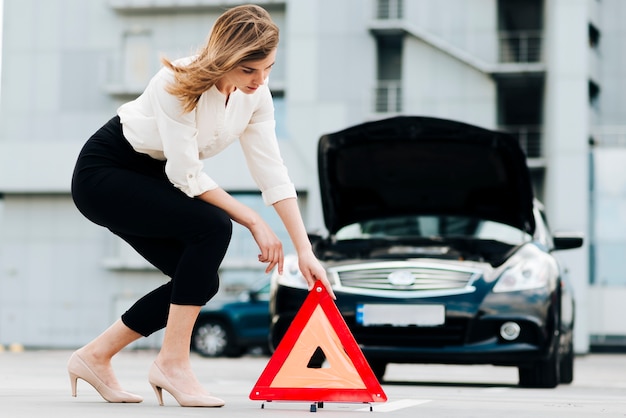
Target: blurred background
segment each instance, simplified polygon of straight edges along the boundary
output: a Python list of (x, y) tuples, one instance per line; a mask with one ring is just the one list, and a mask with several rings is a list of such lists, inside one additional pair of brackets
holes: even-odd
[[(270, 84), (275, 101), (277, 128), (282, 153), (299, 193), (299, 200), (309, 232), (324, 231), (317, 179), (317, 142), (320, 136), (361, 122), (399, 115), (433, 116), (509, 132), (519, 139), (528, 159), (536, 195), (545, 204), (552, 231), (582, 231), (586, 239), (583, 248), (560, 254), (575, 289), (577, 304), (576, 353), (612, 348), (626, 349), (626, 254), (626, 99), (626, 1), (614, 0), (259, 0), (281, 29), (281, 41)], [(214, 21), (226, 8), (246, 2), (225, 0), (0, 0), (2, 20), (0, 102), (0, 346), (67, 348), (82, 345), (120, 316), (135, 300), (167, 279), (110, 232), (87, 221), (75, 208), (70, 195), (71, 174), (78, 151), (87, 138), (114, 115), (119, 105), (138, 96), (160, 65), (160, 56), (172, 59), (192, 54), (203, 45)], [(205, 170), (224, 188), (257, 210), (277, 228), (289, 253), (290, 242), (272, 208), (266, 208), (247, 170), (238, 145), (205, 164)], [(263, 278), (263, 266), (256, 262), (257, 249), (248, 231), (237, 226), (221, 272), (222, 292), (234, 292)], [(135, 343), (138, 348), (159, 346), (160, 333)]]

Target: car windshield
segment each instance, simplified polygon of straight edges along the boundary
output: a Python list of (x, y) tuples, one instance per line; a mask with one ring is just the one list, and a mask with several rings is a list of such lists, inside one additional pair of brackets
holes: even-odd
[(402, 216), (370, 220), (348, 225), (340, 229), (335, 236), (338, 241), (345, 240), (380, 238), (470, 238), (484, 240), (495, 240), (514, 245), (519, 245), (530, 240), (531, 236), (525, 232), (508, 225), (492, 221), (459, 216)]

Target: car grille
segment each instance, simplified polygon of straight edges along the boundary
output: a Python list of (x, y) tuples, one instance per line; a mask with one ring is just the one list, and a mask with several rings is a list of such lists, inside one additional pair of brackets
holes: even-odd
[[(420, 262), (381, 262), (338, 267), (329, 270), (343, 290), (352, 289), (357, 290), (402, 292), (411, 291), (423, 292), (428, 291), (448, 291), (468, 288), (471, 284), (480, 274), (479, 270), (451, 266), (453, 267)], [(393, 273), (397, 275), (402, 279), (394, 279)]]

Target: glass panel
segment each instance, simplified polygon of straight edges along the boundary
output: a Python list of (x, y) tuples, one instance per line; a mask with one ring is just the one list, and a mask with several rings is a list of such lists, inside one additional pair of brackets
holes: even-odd
[(370, 220), (347, 226), (338, 231), (336, 235), (337, 240), (363, 239), (389, 237), (463, 237), (487, 240), (492, 239), (516, 245), (529, 241), (531, 237), (522, 231), (507, 225), (487, 220), (482, 220), (459, 216), (403, 216)]

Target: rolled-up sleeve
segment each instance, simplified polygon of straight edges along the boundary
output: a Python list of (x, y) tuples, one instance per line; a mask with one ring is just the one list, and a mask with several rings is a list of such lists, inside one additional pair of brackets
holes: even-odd
[(286, 167), (281, 156), (276, 136), (273, 105), (269, 89), (265, 92), (257, 92), (263, 94), (261, 104), (253, 115), (249, 125), (240, 137), (240, 142), (250, 173), (260, 190), (265, 204), (269, 206), (283, 199), (297, 196), (295, 187), (290, 178)]
[(218, 187), (217, 183), (203, 171), (203, 163), (200, 158), (197, 139), (198, 131), (196, 125), (196, 111), (184, 113), (179, 99), (166, 91), (167, 85), (173, 76), (168, 72), (159, 77), (155, 77), (152, 81), (153, 85), (149, 87), (149, 97), (162, 143), (163, 151), (166, 160), (165, 171), (167, 176), (174, 186), (178, 188), (191, 198)]

